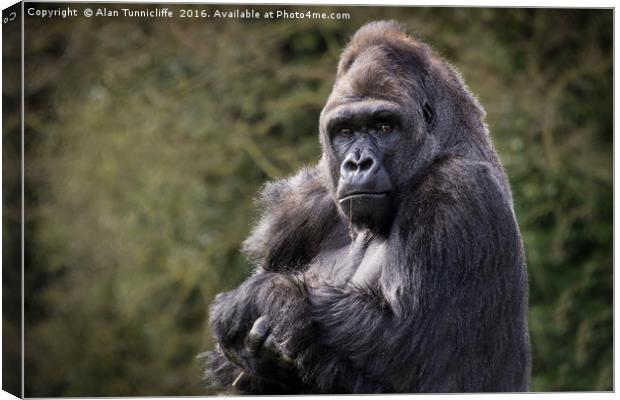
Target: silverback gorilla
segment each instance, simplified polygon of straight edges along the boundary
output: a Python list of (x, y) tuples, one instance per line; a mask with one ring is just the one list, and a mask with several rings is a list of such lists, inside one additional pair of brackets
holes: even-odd
[(333, 89), (320, 116), (319, 127), (323, 156), (316, 167), (304, 169), (292, 177), (267, 184), (260, 197), (263, 215), (243, 247), (255, 267), (253, 274), (235, 290), (217, 295), (210, 309), (210, 324), (218, 346), (203, 356), (206, 382), (214, 390), (256, 394), (317, 393), (376, 393), (524, 391), (528, 389), (530, 356), (527, 323), (527, 277), (521, 238), (513, 210), (509, 185), (483, 122), (484, 112), (454, 69), (394, 22), (371, 22), (357, 31), (341, 56)]

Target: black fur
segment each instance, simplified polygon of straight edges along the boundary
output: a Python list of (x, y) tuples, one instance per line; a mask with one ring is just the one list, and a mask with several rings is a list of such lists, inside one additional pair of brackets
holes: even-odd
[[(375, 22), (362, 27), (354, 36), (342, 56), (334, 89), (321, 115), (322, 159), (315, 168), (305, 169), (291, 178), (268, 184), (262, 192), (263, 217), (243, 246), (247, 256), (256, 266), (254, 274), (237, 289), (217, 296), (211, 308), (210, 323), (219, 347), (204, 356), (206, 383), (217, 390), (261, 394), (310, 393), (376, 393), (524, 391), (528, 389), (530, 356), (527, 323), (527, 278), (522, 244), (513, 209), (508, 181), (490, 142), (483, 111), (456, 72), (419, 41), (407, 35), (400, 26), (392, 22)], [(382, 213), (378, 229), (356, 225), (339, 206), (336, 196), (342, 159), (329, 128), (333, 115), (377, 101), (397, 106), (400, 121), (397, 147), (382, 147), (381, 162), (393, 184), (390, 213)], [(259, 316), (267, 319), (273, 347), (248, 352), (248, 333)]]

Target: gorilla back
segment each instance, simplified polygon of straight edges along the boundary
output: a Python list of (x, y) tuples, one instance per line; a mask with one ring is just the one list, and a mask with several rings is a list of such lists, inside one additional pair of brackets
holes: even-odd
[(253, 274), (235, 290), (218, 295), (210, 308), (210, 323), (218, 348), (205, 354), (205, 380), (215, 390), (236, 390), (245, 393), (377, 393), (523, 391), (528, 389), (530, 356), (527, 322), (527, 277), (521, 238), (513, 210), (509, 184), (489, 138), (482, 109), (456, 72), (426, 45), (408, 35), (401, 26), (393, 22), (371, 22), (357, 31), (341, 56), (336, 81), (318, 122), (323, 155), (317, 166), (303, 170), (293, 177), (267, 184), (261, 195), (262, 217), (243, 247), (255, 267)]

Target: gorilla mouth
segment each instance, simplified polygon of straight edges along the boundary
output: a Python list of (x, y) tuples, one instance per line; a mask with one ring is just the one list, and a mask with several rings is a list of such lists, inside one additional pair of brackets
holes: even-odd
[(340, 204), (341, 203), (348, 200), (358, 199), (367, 197), (374, 198), (386, 197), (389, 193), (390, 192), (353, 192), (355, 193), (350, 193), (345, 195), (339, 199)]

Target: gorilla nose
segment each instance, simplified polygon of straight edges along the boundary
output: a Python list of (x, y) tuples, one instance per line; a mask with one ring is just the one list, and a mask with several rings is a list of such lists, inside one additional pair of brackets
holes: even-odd
[(386, 171), (382, 165), (380, 160), (370, 153), (363, 153), (351, 152), (343, 161), (341, 165), (341, 181), (340, 181), (337, 195), (341, 199), (353, 194), (383, 194), (391, 190), (391, 183)]
[(379, 158), (369, 152), (351, 152), (345, 158), (340, 167), (340, 181), (338, 184), (337, 197), (341, 200), (353, 195), (384, 195), (392, 190), (392, 185), (389, 177)]
[(377, 163), (376, 162), (373, 157), (366, 155), (358, 156), (354, 154), (349, 154), (345, 159), (342, 165), (342, 169), (341, 173), (345, 174), (349, 174), (370, 172)]

